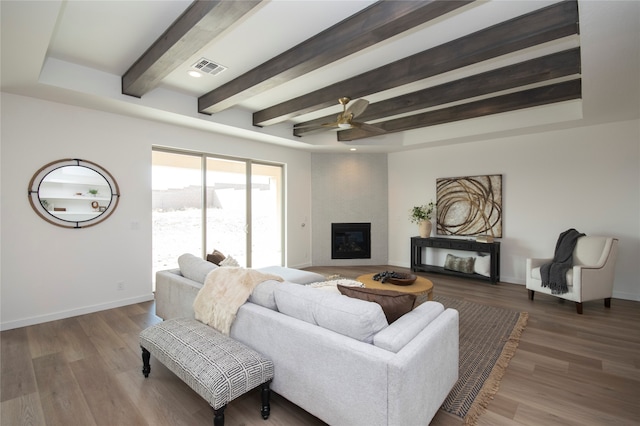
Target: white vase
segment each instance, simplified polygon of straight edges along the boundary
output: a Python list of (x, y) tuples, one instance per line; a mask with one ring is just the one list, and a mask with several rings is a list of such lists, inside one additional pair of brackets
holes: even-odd
[(430, 220), (424, 220), (426, 221), (422, 221), (418, 224), (419, 228), (419, 236), (422, 238), (426, 238), (430, 236), (432, 228), (432, 224)]

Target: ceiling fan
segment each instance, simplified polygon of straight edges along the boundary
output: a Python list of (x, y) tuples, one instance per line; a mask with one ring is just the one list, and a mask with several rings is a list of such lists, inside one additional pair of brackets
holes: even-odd
[(342, 97), (337, 100), (342, 105), (343, 110), (337, 117), (335, 121), (321, 124), (296, 125), (295, 128), (316, 127), (334, 128), (334, 129), (339, 131), (354, 128), (358, 128), (368, 132), (377, 133), (385, 133), (385, 130), (376, 126), (362, 122), (354, 121), (354, 119), (364, 112), (369, 103), (366, 99), (359, 99), (353, 102), (349, 108), (346, 107), (352, 99), (348, 97)]

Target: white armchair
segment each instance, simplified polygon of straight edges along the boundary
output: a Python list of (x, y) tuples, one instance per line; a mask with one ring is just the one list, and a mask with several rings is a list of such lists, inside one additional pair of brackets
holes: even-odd
[(553, 260), (549, 258), (529, 258), (526, 262), (526, 285), (530, 301), (534, 299), (535, 292), (540, 292), (575, 302), (577, 313), (582, 314), (582, 302), (600, 299), (604, 299), (605, 308), (610, 306), (613, 289), (615, 263), (617, 256), (618, 240), (614, 238), (594, 236), (583, 236), (578, 239), (573, 252), (573, 267), (567, 271), (566, 278), (569, 292), (562, 294), (553, 294), (548, 287), (542, 287), (540, 266)]

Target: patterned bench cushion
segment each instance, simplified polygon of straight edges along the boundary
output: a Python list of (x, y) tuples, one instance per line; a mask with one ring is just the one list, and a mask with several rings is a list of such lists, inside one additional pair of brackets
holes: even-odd
[(222, 407), (232, 400), (273, 378), (273, 362), (239, 342), (221, 334), (212, 328), (194, 319), (179, 318), (162, 322), (143, 330), (140, 335), (140, 345), (151, 353), (159, 361), (180, 378), (211, 405), (215, 409)]

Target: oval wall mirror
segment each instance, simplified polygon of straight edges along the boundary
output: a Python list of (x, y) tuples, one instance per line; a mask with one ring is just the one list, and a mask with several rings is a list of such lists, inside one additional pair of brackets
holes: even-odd
[(55, 225), (68, 228), (81, 228), (95, 225), (107, 219), (113, 212), (117, 206), (120, 195), (118, 185), (110, 173), (95, 163), (89, 161), (77, 159), (65, 159), (52, 162), (44, 166), (33, 175), (28, 187), (29, 202), (36, 213), (46, 221)]

